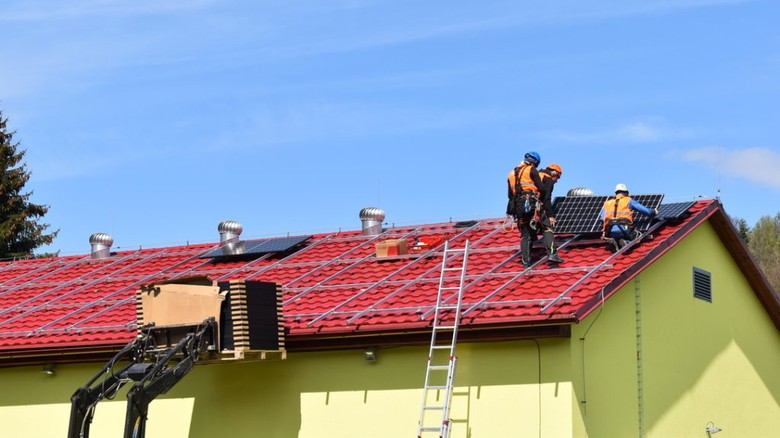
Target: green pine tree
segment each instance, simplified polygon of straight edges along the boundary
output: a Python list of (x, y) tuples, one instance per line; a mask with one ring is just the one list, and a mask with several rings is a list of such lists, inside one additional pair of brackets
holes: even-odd
[(750, 238), (751, 230), (745, 219), (739, 218), (731, 218), (733, 223), (739, 234), (742, 240), (748, 245)]
[(33, 251), (40, 246), (50, 244), (56, 236), (59, 230), (44, 234), (50, 225), (37, 222), (48, 212), (49, 206), (34, 204), (28, 201), (33, 192), (24, 192), (24, 187), (30, 177), (30, 173), (22, 161), (27, 150), (19, 149), (19, 143), (13, 140), (15, 131), (7, 131), (7, 120), (0, 109), (0, 259), (28, 257), (33, 255)]

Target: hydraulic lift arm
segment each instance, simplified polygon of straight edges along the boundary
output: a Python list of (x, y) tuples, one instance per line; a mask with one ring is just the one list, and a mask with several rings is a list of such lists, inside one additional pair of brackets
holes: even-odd
[[(202, 353), (206, 352), (209, 345), (207, 333), (213, 333), (214, 326), (207, 321), (197, 327), (195, 332), (189, 333), (172, 348), (168, 349), (156, 364), (147, 363), (134, 365), (128, 372), (136, 375), (140, 378), (127, 393), (127, 408), (124, 438), (141, 438), (145, 436), (145, 428), (149, 404), (159, 395), (165, 393), (177, 383), (192, 369)], [(181, 354), (184, 358), (172, 366), (168, 366), (168, 362), (174, 357)]]
[[(214, 318), (209, 318), (196, 325), (168, 327), (156, 327), (152, 325), (142, 328), (140, 335), (121, 350), (84, 386), (78, 389), (71, 398), (72, 404), (68, 438), (88, 438), (90, 426), (97, 403), (104, 399), (112, 399), (125, 384), (133, 381), (137, 382), (127, 393), (128, 400), (124, 438), (143, 438), (145, 434), (145, 424), (149, 405), (157, 396), (166, 392), (183, 378), (194, 366), (196, 361), (214, 345), (216, 337), (216, 323)], [(158, 344), (171, 345), (170, 340), (171, 332), (187, 332), (174, 346), (158, 348)], [(115, 371), (114, 367), (122, 360), (128, 360), (127, 364)], [(178, 356), (182, 358), (173, 364), (169, 363)], [(146, 358), (155, 362), (145, 362)], [(95, 384), (102, 377), (102, 381)]]

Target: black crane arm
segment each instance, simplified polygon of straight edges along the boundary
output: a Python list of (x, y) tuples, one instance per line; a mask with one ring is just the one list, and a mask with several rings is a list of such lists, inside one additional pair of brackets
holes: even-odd
[[(71, 413), (67, 438), (88, 438), (90, 425), (94, 416), (95, 407), (101, 400), (113, 398), (125, 384), (133, 381), (138, 382), (127, 392), (128, 403), (124, 437), (143, 438), (145, 433), (145, 424), (149, 405), (157, 396), (166, 392), (183, 378), (193, 367), (202, 354), (215, 344), (217, 329), (215, 318), (211, 317), (199, 324), (170, 327), (156, 327), (152, 324), (143, 328), (140, 335), (121, 350), (96, 374), (86, 384), (75, 391), (71, 398)], [(180, 341), (171, 347), (158, 348), (158, 343), (171, 344), (165, 342), (165, 338), (170, 338), (172, 332), (187, 332)], [(127, 363), (115, 370), (117, 363), (127, 360)], [(177, 356), (184, 357), (173, 364), (169, 364)]]
[[(198, 326), (195, 332), (189, 333), (170, 349), (154, 364), (137, 364), (135, 368), (148, 366), (146, 370), (141, 370), (143, 377), (127, 392), (127, 405), (124, 438), (143, 438), (145, 434), (145, 428), (149, 404), (159, 395), (165, 393), (181, 380), (194, 366), (201, 354), (205, 352), (208, 346), (209, 333), (214, 330), (213, 319)], [(180, 354), (185, 357), (172, 366), (167, 365), (171, 359)]]

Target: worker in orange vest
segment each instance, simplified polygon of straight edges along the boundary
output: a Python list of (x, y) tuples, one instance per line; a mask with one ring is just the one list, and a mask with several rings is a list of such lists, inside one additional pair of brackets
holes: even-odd
[[(530, 249), (532, 241), (536, 239), (538, 225), (541, 221), (541, 212), (543, 208), (550, 211), (545, 218), (552, 227), (555, 221), (549, 200), (553, 186), (544, 184), (537, 169), (541, 160), (539, 154), (533, 151), (525, 154), (523, 161), (509, 173), (507, 181), (508, 185), (508, 199), (507, 214), (514, 217), (518, 224), (521, 235), (521, 262), (526, 269), (531, 266)], [(549, 260), (558, 263), (562, 261), (555, 252), (550, 254)], [(555, 248), (551, 243), (547, 248)], [(549, 201), (544, 203), (545, 198)], [(552, 231), (550, 237), (552, 241)]]
[(563, 263), (563, 259), (558, 255), (554, 240), (554, 229), (556, 222), (552, 205), (552, 195), (555, 185), (562, 175), (562, 169), (560, 165), (556, 164), (550, 164), (544, 169), (539, 171), (540, 178), (542, 182), (540, 204), (541, 202), (541, 218), (540, 222), (544, 243), (545, 249), (548, 255), (548, 261), (552, 263)]
[(604, 203), (600, 216), (604, 225), (603, 238), (611, 241), (610, 243), (615, 251), (619, 250), (629, 242), (637, 238), (641, 233), (635, 229), (634, 222), (634, 212), (638, 212), (650, 216), (654, 216), (658, 214), (658, 210), (649, 208), (634, 200), (629, 195), (629, 191), (626, 184), (620, 183), (615, 186), (615, 197), (609, 199)]

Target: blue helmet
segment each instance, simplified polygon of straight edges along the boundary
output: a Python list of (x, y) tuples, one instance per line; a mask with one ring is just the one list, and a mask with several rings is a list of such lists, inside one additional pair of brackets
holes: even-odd
[(540, 164), (541, 160), (540, 155), (536, 152), (531, 151), (531, 152), (526, 153), (524, 157), (526, 161), (530, 163), (538, 166)]

